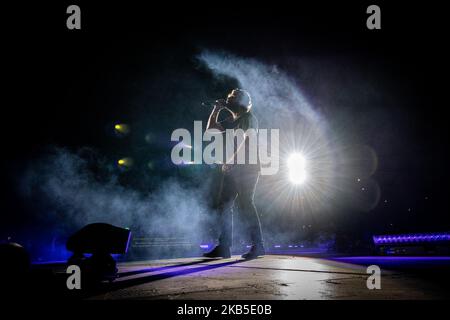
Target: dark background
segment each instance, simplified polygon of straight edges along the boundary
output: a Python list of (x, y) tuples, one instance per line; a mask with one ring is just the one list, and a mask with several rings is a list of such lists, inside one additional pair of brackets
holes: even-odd
[[(376, 89), (384, 92), (382, 101), (363, 101), (353, 110), (344, 110), (358, 120), (378, 107), (386, 116), (382, 122), (374, 124), (380, 131), (358, 129), (359, 138), (378, 152), (379, 165), (375, 176), (382, 190), (382, 199), (389, 199), (389, 206), (379, 205), (363, 218), (357, 212), (344, 216), (335, 223), (355, 233), (441, 231), (450, 230), (450, 218), (448, 210), (448, 148), (449, 131), (447, 116), (448, 73), (449, 69), (445, 13), (439, 2), (416, 5), (406, 1), (393, 3), (377, 2), (382, 11), (382, 29), (371, 31), (366, 28), (366, 9), (372, 2), (330, 4), (315, 1), (314, 5), (303, 2), (241, 3), (231, 2), (217, 5), (212, 2), (165, 2), (159, 5), (124, 2), (119, 3), (76, 1), (82, 12), (82, 30), (66, 30), (66, 7), (73, 2), (20, 4), (5, 9), (2, 42), (5, 96), (2, 105), (3, 154), (1, 158), (1, 237), (26, 238), (21, 232), (37, 226), (33, 204), (22, 197), (16, 185), (24, 169), (51, 146), (62, 146), (74, 149), (84, 146), (94, 147), (113, 161), (126, 153), (143, 160), (150, 151), (158, 166), (157, 172), (144, 179), (139, 166), (122, 177), (121, 183), (131, 188), (151, 190), (162, 179), (173, 174), (173, 168), (163, 162), (170, 153), (170, 145), (165, 143), (173, 129), (187, 126), (195, 119), (207, 117), (208, 111), (197, 104), (224, 94), (234, 85), (217, 83), (209, 72), (197, 66), (193, 58), (203, 49), (222, 50), (268, 63), (276, 63), (289, 73), (293, 58), (327, 60), (335, 68), (328, 73), (325, 65), (320, 74), (312, 77), (300, 72), (298, 78), (306, 95), (332, 120), (341, 110), (329, 110), (325, 107), (329, 101), (352, 99), (347, 88), (361, 77), (373, 83)], [(108, 128), (117, 121), (135, 124), (138, 128), (150, 125), (161, 142), (147, 149), (131, 136), (120, 142), (108, 133)], [(325, 94), (320, 86), (321, 80), (336, 83), (335, 92)], [(183, 108), (177, 109), (184, 101), (189, 101)]]

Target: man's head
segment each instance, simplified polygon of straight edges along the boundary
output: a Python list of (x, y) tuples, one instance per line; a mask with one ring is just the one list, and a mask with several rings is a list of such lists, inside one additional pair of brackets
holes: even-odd
[(252, 106), (251, 98), (248, 92), (244, 90), (240, 89), (233, 89), (228, 95), (226, 100), (227, 106), (230, 110), (237, 114), (246, 113), (250, 111)]

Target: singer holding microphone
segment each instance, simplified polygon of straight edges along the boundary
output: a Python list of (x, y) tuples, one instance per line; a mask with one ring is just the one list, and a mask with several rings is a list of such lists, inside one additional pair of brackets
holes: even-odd
[[(254, 202), (254, 194), (260, 173), (260, 163), (258, 158), (256, 164), (248, 164), (249, 154), (249, 138), (244, 135), (244, 141), (236, 147), (233, 155), (234, 159), (241, 147), (245, 153), (245, 164), (235, 164), (232, 158), (222, 164), (220, 174), (217, 183), (218, 189), (214, 195), (214, 208), (220, 213), (220, 235), (218, 244), (209, 252), (203, 255), (207, 257), (214, 258), (220, 257), (228, 259), (231, 255), (233, 220), (233, 210), (236, 204), (242, 217), (246, 232), (252, 243), (249, 251), (241, 257), (245, 259), (253, 259), (265, 254), (259, 217)], [(225, 142), (225, 129), (241, 129), (245, 132), (248, 128), (258, 129), (258, 122), (252, 111), (251, 97), (247, 91), (240, 89), (234, 89), (228, 95), (226, 100), (217, 100), (208, 120), (207, 129), (217, 129), (224, 137)], [(223, 120), (218, 121), (220, 115)]]

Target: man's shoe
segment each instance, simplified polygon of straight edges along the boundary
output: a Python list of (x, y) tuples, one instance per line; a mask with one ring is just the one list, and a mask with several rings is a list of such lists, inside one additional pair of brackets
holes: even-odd
[(248, 260), (258, 258), (256, 257), (261, 256), (265, 255), (265, 250), (263, 246), (261, 245), (252, 245), (249, 251), (241, 256), (243, 257), (242, 258)]
[(230, 247), (227, 246), (217, 245), (214, 249), (207, 253), (203, 254), (203, 257), (212, 258), (220, 258), (218, 257), (225, 258), (230, 258), (231, 256)]

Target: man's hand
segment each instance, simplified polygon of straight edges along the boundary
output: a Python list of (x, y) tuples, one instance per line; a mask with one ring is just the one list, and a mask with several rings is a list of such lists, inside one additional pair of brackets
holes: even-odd
[(217, 120), (220, 112), (224, 107), (223, 103), (221, 103), (221, 100), (217, 100), (213, 107), (213, 108), (208, 120), (206, 129), (216, 129), (222, 132), (223, 130), (224, 132), (223, 128)]
[(220, 111), (221, 109), (226, 107), (226, 101), (224, 99), (220, 99), (215, 101), (213, 110)]

